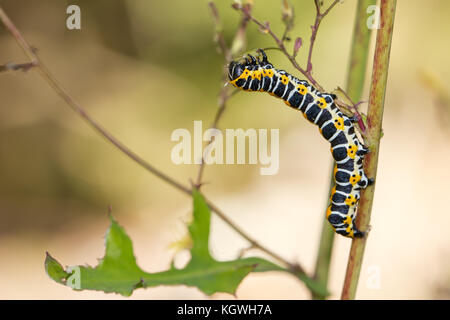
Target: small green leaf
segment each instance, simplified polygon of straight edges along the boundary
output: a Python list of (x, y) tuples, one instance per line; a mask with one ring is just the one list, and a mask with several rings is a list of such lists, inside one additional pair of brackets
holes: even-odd
[(65, 284), (67, 278), (70, 274), (64, 271), (64, 269), (59, 262), (54, 259), (48, 252), (46, 252), (45, 265), (45, 270), (49, 277), (55, 281), (62, 284)]

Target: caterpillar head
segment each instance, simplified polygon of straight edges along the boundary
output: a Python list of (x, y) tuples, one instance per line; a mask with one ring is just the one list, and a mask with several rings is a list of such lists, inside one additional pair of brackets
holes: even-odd
[(248, 55), (248, 56), (242, 59), (233, 61), (229, 64), (228, 68), (228, 72), (229, 80), (233, 81), (239, 78), (243, 73), (245, 77), (246, 75), (250, 73), (248, 72), (257, 69), (258, 65), (258, 60), (254, 57), (252, 55)]
[(265, 53), (262, 49), (258, 49), (257, 51), (260, 56), (258, 59), (251, 55), (250, 54), (240, 60), (236, 60), (231, 62), (228, 67), (228, 73), (229, 81), (233, 81), (239, 78), (244, 73), (248, 70), (249, 71), (257, 70), (260, 67), (269, 68), (269, 67), (273, 68), (273, 66), (268, 62), (267, 57)]
[(229, 64), (228, 71), (228, 76), (230, 81), (232, 81), (240, 77), (246, 68), (244, 64), (234, 61), (233, 61)]

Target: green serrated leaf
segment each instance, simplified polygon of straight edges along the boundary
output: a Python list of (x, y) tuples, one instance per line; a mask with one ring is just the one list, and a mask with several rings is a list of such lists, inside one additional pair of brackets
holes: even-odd
[[(283, 271), (287, 270), (269, 261), (259, 258), (244, 258), (228, 261), (218, 261), (211, 256), (209, 249), (209, 237), (211, 212), (204, 199), (198, 191), (193, 190), (193, 220), (189, 226), (189, 232), (193, 242), (191, 250), (191, 260), (184, 268), (178, 269), (172, 264), (168, 270), (155, 273), (147, 273), (138, 266), (133, 251), (132, 242), (122, 227), (117, 224), (115, 220), (111, 218), (111, 223), (105, 237), (106, 247), (105, 255), (96, 267), (84, 266), (71, 267), (66, 270), (54, 259), (48, 254), (45, 263), (46, 271), (51, 278), (59, 283), (64, 284), (76, 290), (100, 290), (106, 292), (113, 292), (128, 296), (136, 289), (164, 285), (184, 285), (196, 287), (206, 294), (210, 295), (217, 292), (224, 292), (234, 294), (242, 280), (251, 272)], [(317, 283), (305, 276), (298, 276), (309, 287), (313, 288)], [(321, 293), (323, 288), (317, 288)]]
[(134, 254), (131, 240), (125, 232), (123, 228), (119, 226), (115, 220), (111, 217), (111, 223), (105, 237), (106, 250), (104, 258), (100, 260), (98, 266), (94, 268), (89, 266), (79, 266), (79, 276), (80, 284), (79, 288), (75, 287), (75, 289), (83, 289), (100, 290), (106, 292), (115, 292), (127, 296), (131, 295), (134, 289), (140, 285), (142, 277), (147, 274), (138, 267)]

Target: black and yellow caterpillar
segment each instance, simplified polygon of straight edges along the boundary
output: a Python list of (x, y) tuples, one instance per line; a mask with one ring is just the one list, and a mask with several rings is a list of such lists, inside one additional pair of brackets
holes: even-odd
[(229, 82), (237, 88), (247, 91), (262, 91), (283, 99), (288, 106), (300, 110), (307, 120), (317, 125), (322, 136), (330, 142), (332, 155), (335, 161), (334, 173), (335, 185), (332, 190), (326, 216), (336, 233), (349, 237), (363, 237), (365, 233), (357, 229), (355, 222), (357, 204), (360, 197), (360, 191), (373, 183), (373, 179), (368, 179), (364, 172), (362, 160), (369, 151), (359, 140), (355, 132), (354, 123), (356, 119), (343, 114), (333, 101), (337, 98), (335, 94), (321, 93), (306, 81), (300, 80), (283, 70), (275, 69), (272, 64), (268, 62), (265, 52), (259, 48), (260, 57), (256, 58), (250, 55), (242, 60), (232, 61), (228, 67)]

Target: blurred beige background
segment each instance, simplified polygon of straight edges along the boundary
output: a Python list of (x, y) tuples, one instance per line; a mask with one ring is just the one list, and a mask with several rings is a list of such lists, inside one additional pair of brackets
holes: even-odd
[[(103, 254), (103, 236), (108, 225), (107, 206), (112, 205), (114, 215), (132, 238), (139, 265), (146, 271), (160, 271), (167, 267), (175, 252), (167, 247), (186, 233), (184, 224), (191, 208), (190, 199), (142, 169), (97, 135), (67, 107), (34, 71), (0, 73), (1, 108), (0, 120), (0, 299), (121, 299), (120, 295), (74, 291), (49, 280), (43, 266), (46, 250), (64, 264), (95, 264)], [(204, 127), (212, 122), (216, 109), (223, 62), (213, 43), (213, 24), (205, 1), (85, 1), (75, 2), (81, 7), (82, 31), (70, 31), (65, 28), (66, 7), (73, 2), (50, 0), (2, 0), (1, 5), (63, 85), (88, 112), (128, 146), (156, 166), (184, 183), (196, 177), (197, 169), (194, 165), (175, 166), (170, 159), (172, 131), (177, 128), (192, 129), (194, 120), (204, 120)], [(448, 95), (450, 73), (448, 1), (399, 0), (394, 30), (384, 122), (371, 231), (366, 250), (357, 297), (361, 299), (450, 299), (450, 215), (448, 211), (450, 149), (449, 106), (442, 103), (443, 96)], [(239, 94), (231, 98), (220, 128), (280, 128), (280, 169), (276, 176), (260, 176), (259, 165), (226, 165), (206, 167), (204, 193), (252, 236), (287, 259), (300, 262), (309, 272), (313, 270), (324, 213), (331, 159), (327, 143), (301, 115), (266, 94)], [(314, 53), (314, 76), (326, 88), (344, 87), (356, 1), (348, 0), (335, 8), (321, 25)], [(284, 274), (266, 273), (248, 276), (236, 291), (239, 299), (308, 299), (309, 295), (303, 284)], [(246, 243), (218, 218), (213, 216), (211, 250), (218, 259), (234, 258)], [(330, 280), (331, 298), (339, 298), (350, 245), (348, 238), (336, 237)], [(179, 286), (137, 290), (130, 299), (201, 299), (206, 297), (196, 289)], [(306, 45), (314, 15), (313, 1), (292, 1), (296, 9), (296, 27), (291, 36), (302, 36)], [(269, 20), (273, 29), (281, 34), (280, 1), (255, 1), (254, 15), (262, 20)], [(27, 61), (20, 49), (4, 28), (0, 28), (0, 63)], [(240, 16), (230, 8), (231, 1), (217, 1), (228, 41), (233, 35)], [(273, 41), (250, 24), (248, 35), (248, 49), (271, 46)], [(294, 72), (288, 61), (279, 53), (272, 51), (269, 57), (279, 67)], [(443, 84), (443, 91), (432, 90), (425, 85), (424, 72)], [(380, 276), (379, 287), (373, 286), (374, 273)], [(304, 63), (306, 54), (304, 47), (298, 58)], [(231, 299), (232, 295), (218, 294), (212, 297)]]

